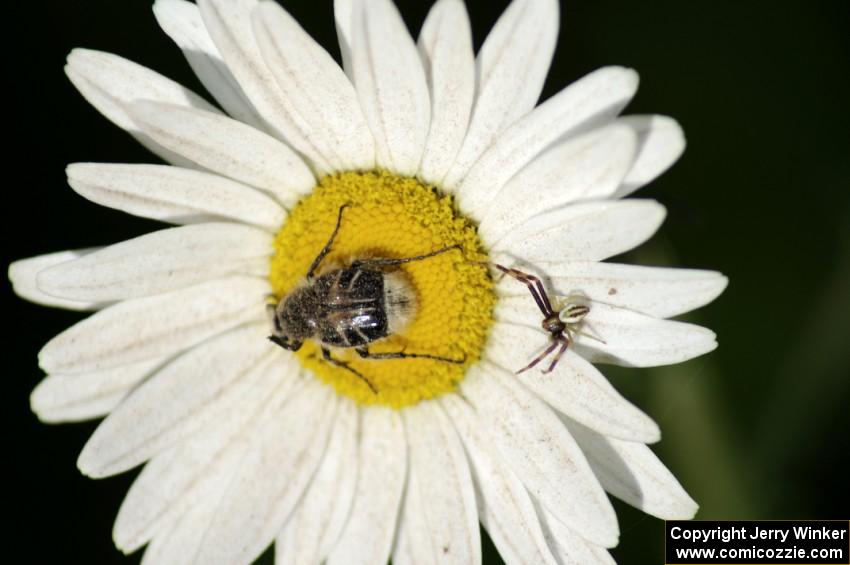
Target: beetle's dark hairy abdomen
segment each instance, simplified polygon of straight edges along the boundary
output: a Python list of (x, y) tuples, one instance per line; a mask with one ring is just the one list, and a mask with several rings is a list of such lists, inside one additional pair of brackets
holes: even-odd
[(388, 335), (388, 322), (384, 294), (384, 274), (380, 271), (357, 268), (345, 268), (332, 271), (317, 278), (313, 285), (319, 310), (316, 317), (318, 324), (318, 339), (324, 343), (338, 347), (355, 347), (365, 345)]

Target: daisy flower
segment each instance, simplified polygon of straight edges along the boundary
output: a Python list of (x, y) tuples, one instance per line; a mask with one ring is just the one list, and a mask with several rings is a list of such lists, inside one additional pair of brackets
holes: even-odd
[[(727, 282), (716, 272), (633, 266), (601, 262), (645, 242), (663, 222), (665, 208), (650, 199), (623, 199), (671, 166), (685, 146), (677, 122), (662, 116), (618, 116), (637, 90), (637, 74), (628, 68), (602, 67), (536, 106), (555, 47), (559, 17), (557, 0), (513, 0), (475, 55), (469, 21), (461, 0), (437, 0), (415, 42), (391, 0), (336, 0), (334, 7), (342, 59), (341, 67), (275, 2), (252, 0), (156, 0), (154, 14), (166, 34), (177, 44), (217, 105), (150, 70), (113, 54), (79, 49), (69, 55), (66, 74), (90, 104), (169, 164), (71, 164), (67, 170), (70, 187), (95, 203), (176, 226), (103, 248), (65, 251), (18, 261), (8, 269), (17, 294), (37, 303), (95, 313), (45, 344), (38, 361), (48, 375), (31, 395), (34, 412), (47, 423), (106, 417), (79, 456), (79, 469), (91, 477), (106, 477), (146, 463), (119, 510), (113, 540), (126, 553), (145, 547), (144, 563), (249, 563), (273, 543), (280, 563), (480, 563), (479, 521), (507, 563), (606, 563), (619, 529), (608, 494), (661, 518), (691, 518), (698, 507), (646, 445), (660, 439), (657, 424), (613, 389), (594, 364), (642, 367), (682, 362), (716, 347), (712, 331), (668, 319), (712, 301)], [(371, 355), (403, 353), (408, 358), (363, 359), (349, 347), (335, 347), (329, 360), (317, 335), (292, 352), (267, 340), (276, 328), (265, 311), (311, 283), (304, 278), (337, 226), (338, 231), (316, 276), (353, 268), (354, 261), (445, 253), (376, 271), (388, 290), (390, 274), (407, 282), (409, 324), (378, 339), (359, 338)], [(588, 314), (569, 324), (573, 341), (554, 370), (516, 373), (550, 343), (527, 286), (488, 268), (497, 263), (541, 275), (558, 308), (580, 299)]]

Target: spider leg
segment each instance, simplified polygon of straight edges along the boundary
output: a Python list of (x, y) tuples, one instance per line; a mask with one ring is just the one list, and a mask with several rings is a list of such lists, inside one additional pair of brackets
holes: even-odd
[(323, 347), (321, 349), (324, 360), (333, 365), (344, 369), (352, 373), (365, 382), (370, 389), (374, 394), (378, 394), (377, 390), (371, 382), (362, 374), (358, 371), (350, 367), (348, 363), (335, 359), (331, 356), (331, 352), (327, 348)]
[[(598, 342), (604, 345), (608, 344), (606, 341), (596, 335), (587, 332), (576, 330), (573, 331), (577, 335), (586, 337), (590, 339)], [(588, 328), (591, 329), (593, 328)]]
[(315, 272), (324, 258), (330, 251), (334, 240), (340, 228), (344, 211), (350, 204), (345, 204), (339, 207), (337, 222), (335, 227), (328, 241), (313, 261), (307, 273), (307, 280), (312, 279)]
[(427, 259), (449, 251), (455, 249), (461, 250), (461, 245), (455, 244), (426, 254), (403, 258), (378, 258), (360, 259), (353, 262), (351, 267), (356, 268), (366, 266), (384, 267), (393, 266), (416, 261)]
[(493, 264), (497, 269), (526, 285), (542, 313), (547, 317), (554, 313), (545, 290), (540, 279), (533, 275), (497, 264)]
[(557, 338), (556, 343), (560, 342), (560, 347), (554, 358), (547, 369), (542, 372), (544, 373), (548, 373), (552, 372), (571, 343), (569, 339), (566, 336), (562, 335)]
[(543, 301), (549, 313), (554, 313), (548, 295), (542, 282), (537, 276), (527, 273), (522, 273), (529, 281), (533, 282), (539, 293), (542, 301)]
[(526, 366), (515, 373), (516, 374), (520, 374), (534, 367), (554, 350), (559, 345), (559, 341), (553, 340), (549, 346), (540, 354)]
[(436, 360), (456, 364), (463, 364), (466, 360), (464, 356), (464, 359), (458, 360), (440, 356), (428, 354), (407, 353), (403, 352), (383, 352), (379, 353), (375, 352), (371, 352), (365, 347), (355, 349), (360, 356), (367, 359), (384, 360), (391, 359), (420, 358)]

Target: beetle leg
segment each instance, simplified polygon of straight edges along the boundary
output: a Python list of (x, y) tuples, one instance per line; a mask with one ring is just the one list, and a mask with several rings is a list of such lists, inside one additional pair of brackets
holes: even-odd
[(461, 250), (462, 248), (460, 244), (457, 244), (445, 247), (427, 254), (403, 258), (372, 258), (355, 260), (350, 267), (357, 268), (365, 266), (385, 267), (398, 265), (411, 262), (422, 260), (436, 256), (454, 249)]
[(308, 280), (312, 279), (315, 272), (324, 258), (330, 251), (334, 240), (340, 228), (344, 211), (350, 204), (343, 204), (339, 209), (337, 223), (329, 239), (318, 255), (316, 256), (309, 269), (306, 276)]
[(275, 335), (271, 335), (267, 337), (270, 341), (281, 347), (285, 349), (288, 349), (285, 344), (285, 343), (281, 337)]
[(331, 356), (331, 352), (327, 348), (323, 347), (321, 349), (324, 360), (333, 365), (347, 370), (355, 375), (367, 384), (367, 385), (374, 394), (378, 393), (377, 389), (373, 385), (365, 376), (356, 370), (350, 367), (348, 363), (335, 359)]
[(459, 360), (449, 358), (430, 354), (422, 354), (399, 352), (387, 352), (375, 353), (371, 352), (365, 347), (355, 349), (360, 356), (367, 359), (381, 360), (394, 359), (417, 358), (431, 359), (456, 364), (462, 364), (466, 362), (466, 358)]

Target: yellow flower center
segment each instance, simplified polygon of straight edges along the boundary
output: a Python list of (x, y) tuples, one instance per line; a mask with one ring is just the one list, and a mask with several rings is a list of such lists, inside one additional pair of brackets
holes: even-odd
[[(324, 360), (318, 336), (306, 341), (296, 354), (305, 368), (343, 394), (362, 404), (380, 404), (398, 408), (449, 392), (462, 380), (468, 367), (479, 359), (490, 326), (495, 298), (488, 269), (478, 262), (488, 260), (473, 225), (456, 210), (452, 198), (415, 179), (374, 171), (341, 173), (321, 179), (315, 190), (296, 205), (275, 239), (275, 253), (271, 262), (270, 279), (277, 302), (307, 283), (305, 278), (310, 266), (332, 235), (341, 206), (348, 205), (329, 254), (324, 258), (313, 279), (350, 267), (354, 260), (415, 257), (455, 245), (461, 247), (429, 258), (389, 267), (364, 266), (394, 280), (401, 278), (414, 295), (408, 323), (398, 332), (364, 344), (369, 353), (401, 353), (437, 356), (448, 360), (420, 358), (364, 359), (352, 348), (329, 347), (334, 360), (347, 364), (351, 370)], [(391, 322), (396, 313), (389, 311)]]

